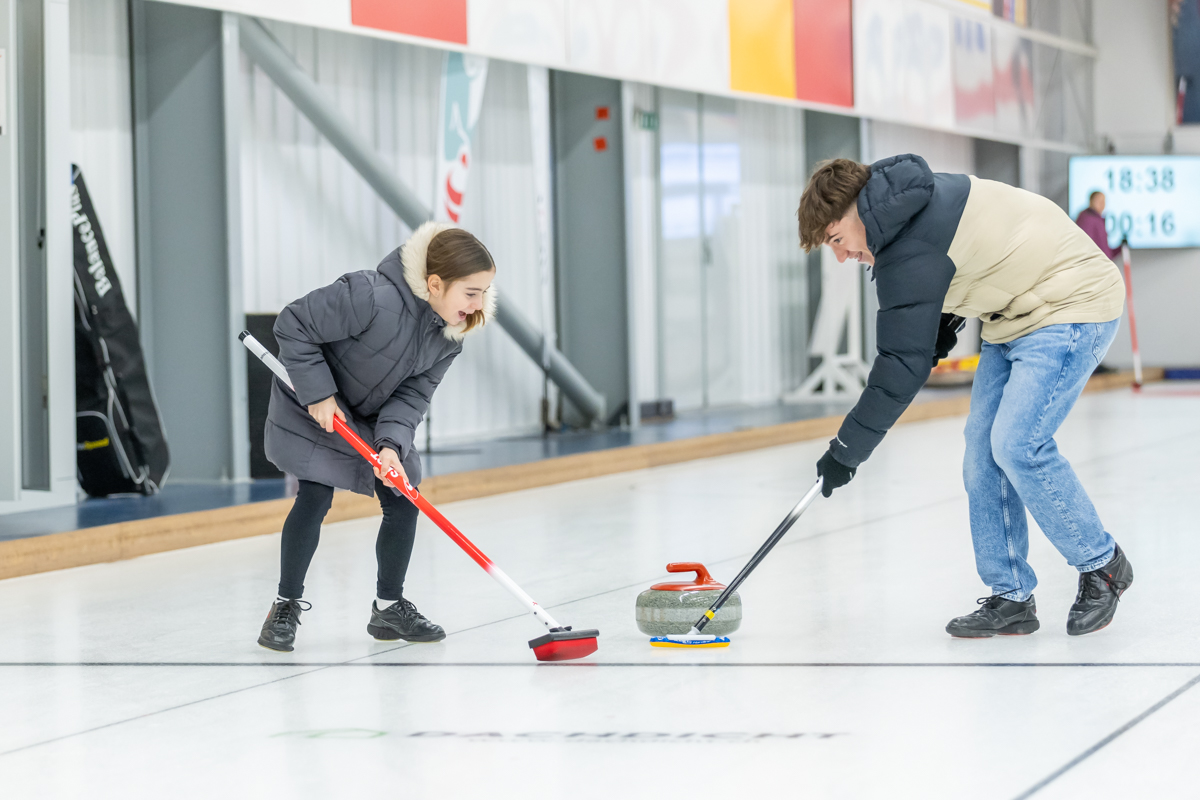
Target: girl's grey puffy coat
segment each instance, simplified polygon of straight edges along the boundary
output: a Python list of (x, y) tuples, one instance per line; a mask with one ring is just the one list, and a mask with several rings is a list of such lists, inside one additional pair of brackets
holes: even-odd
[[(265, 431), (265, 454), (279, 469), (303, 479), (372, 496), (375, 490), (372, 466), (337, 434), (324, 431), (305, 408), (334, 395), (352, 428), (377, 449), (389, 446), (399, 454), (409, 481), (415, 486), (421, 481), (420, 455), (414, 450), (414, 434), (427, 409), (431, 396), (460, 350), (466, 324), (449, 325), (429, 306), (426, 276), (426, 254), (431, 238), (449, 225), (426, 223), (400, 248), (388, 255), (376, 269), (351, 273), (291, 303), (280, 313), (273, 328), (280, 347), (279, 357), (295, 387), (299, 402), (278, 380), (274, 381)], [(494, 289), (485, 294), (485, 321), (494, 313)]]

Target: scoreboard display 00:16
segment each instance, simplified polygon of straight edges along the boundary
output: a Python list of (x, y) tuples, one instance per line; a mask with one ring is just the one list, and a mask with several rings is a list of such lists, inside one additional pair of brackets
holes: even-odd
[(1105, 195), (1104, 218), (1110, 246), (1115, 247), (1125, 238), (1133, 248), (1176, 248), (1200, 246), (1200, 156), (1157, 155), (1153, 156), (1103, 156), (1072, 156), (1069, 166), (1068, 211), (1073, 219), (1090, 206), (1091, 194), (1098, 191)]

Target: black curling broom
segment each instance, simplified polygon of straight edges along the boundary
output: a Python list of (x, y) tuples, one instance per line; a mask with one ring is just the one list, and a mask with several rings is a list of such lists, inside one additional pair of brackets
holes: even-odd
[(754, 555), (746, 565), (686, 634), (661, 636), (650, 638), (651, 646), (692, 648), (701, 647), (724, 647), (729, 645), (730, 639), (724, 636), (703, 635), (702, 631), (751, 573), (783, 537), (820, 492), (824, 479), (819, 476), (814, 485), (796, 505)]

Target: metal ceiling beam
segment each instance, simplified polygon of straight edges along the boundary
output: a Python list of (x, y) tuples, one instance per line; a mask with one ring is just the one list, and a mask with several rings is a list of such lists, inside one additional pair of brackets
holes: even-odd
[[(241, 47), (317, 129), (351, 165), (411, 230), (434, 217), (431, 212), (394, 174), (385, 162), (345, 119), (333, 103), (313, 80), (291, 57), (257, 19), (241, 16), (239, 25)], [(543, 334), (514, 306), (500, 298), (496, 321), (577, 407), (593, 421), (605, 421), (605, 397), (595, 390), (558, 349), (550, 347), (548, 363), (543, 366)]]

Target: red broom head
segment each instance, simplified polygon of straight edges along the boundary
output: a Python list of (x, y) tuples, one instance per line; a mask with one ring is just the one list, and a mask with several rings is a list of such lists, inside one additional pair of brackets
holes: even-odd
[(551, 632), (528, 643), (538, 661), (562, 661), (583, 658), (597, 651), (599, 631), (595, 630), (571, 631), (566, 630)]

